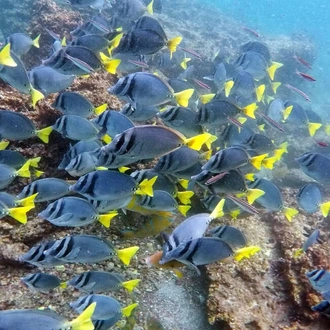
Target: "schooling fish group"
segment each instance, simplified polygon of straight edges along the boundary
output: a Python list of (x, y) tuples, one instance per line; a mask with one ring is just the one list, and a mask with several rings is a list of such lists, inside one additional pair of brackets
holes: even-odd
[[(306, 130), (312, 138), (323, 124), (319, 116), (293, 99), (283, 100), (275, 94), (282, 83), (274, 81), (277, 71), (283, 64), (273, 61), (267, 45), (257, 41), (249, 41), (239, 48), (239, 56), (228, 61), (219, 61), (219, 55), (212, 62), (213, 71), (197, 69), (192, 63), (205, 60), (192, 50), (186, 49), (181, 35), (170, 39), (157, 19), (150, 14), (162, 11), (162, 1), (118, 0), (110, 4), (103, 0), (69, 0), (70, 6), (107, 9), (112, 16), (95, 15), (71, 32), (69, 38), (58, 36), (55, 32), (45, 29), (55, 40), (51, 55), (29, 71), (25, 67), (24, 61), (31, 47), (39, 47), (39, 36), (33, 40), (24, 33), (16, 33), (7, 37), (0, 53), (0, 78), (21, 93), (31, 95), (33, 107), (49, 95), (58, 93), (52, 107), (62, 114), (51, 126), (38, 129), (28, 115), (7, 109), (0, 110), (0, 199), (1, 217), (10, 216), (22, 223), (27, 223), (27, 213), (38, 203), (48, 202), (38, 216), (57, 227), (80, 227), (99, 222), (107, 228), (120, 211), (136, 212), (149, 218), (143, 227), (135, 231), (122, 230), (123, 237), (153, 236), (162, 233), (164, 249), (147, 258), (147, 264), (174, 270), (178, 276), (183, 276), (177, 268), (188, 266), (200, 273), (199, 266), (230, 258), (238, 260), (251, 257), (261, 249), (257, 246), (250, 246), (243, 232), (238, 228), (224, 225), (208, 229), (215, 219), (227, 215), (236, 218), (264, 212), (282, 212), (290, 222), (299, 211), (288, 207), (279, 187), (266, 177), (288, 151), (286, 133), (298, 128)], [(81, 273), (65, 283), (52, 274), (39, 272), (27, 275), (21, 280), (31, 289), (44, 292), (69, 285), (87, 294), (69, 304), (80, 316), (71, 322), (51, 310), (0, 310), (0, 329), (35, 329), (109, 329), (136, 307), (136, 303), (123, 307), (115, 298), (100, 294), (124, 288), (131, 292), (140, 280), (136, 279), (126, 281), (121, 274), (92, 270)], [(85, 234), (72, 234), (63, 238), (40, 242), (20, 257), (21, 261), (44, 269), (71, 263), (92, 264), (115, 257), (127, 265), (138, 250), (137, 245), (119, 250), (106, 238)], [(38, 178), (45, 174), (37, 168), (41, 157), (27, 159), (13, 148), (6, 149), (10, 141), (20, 141), (37, 137), (47, 144), (53, 129), (74, 143), (64, 154), (58, 168), (77, 178), (76, 182), (53, 178)], [(307, 213), (321, 211), (325, 218), (330, 211), (330, 202), (324, 202), (320, 188), (330, 182), (330, 156), (315, 152), (308, 152), (296, 159), (302, 171), (317, 182), (303, 186), (297, 196), (298, 208)], [(67, 91), (75, 79), (83, 79), (102, 70), (122, 76), (107, 91), (126, 103), (119, 109), (108, 109), (108, 104), (96, 105), (78, 92)], [(29, 178), (32, 174), (35, 178), (16, 197), (5, 191), (18, 176)], [(195, 193), (205, 207), (202, 214), (191, 210), (191, 199)], [(164, 232), (173, 222), (178, 211), (186, 218), (169, 234)], [(317, 291), (320, 276), (329, 276), (320, 271), (307, 274)], [(299, 252), (305, 252), (317, 239), (319, 232), (315, 232)], [(309, 99), (303, 92), (287, 83), (289, 89)], [(143, 162), (144, 168), (139, 170), (138, 163)], [(325, 124), (325, 132), (330, 133), (329, 127)], [(303, 77), (312, 76), (298, 72)]]

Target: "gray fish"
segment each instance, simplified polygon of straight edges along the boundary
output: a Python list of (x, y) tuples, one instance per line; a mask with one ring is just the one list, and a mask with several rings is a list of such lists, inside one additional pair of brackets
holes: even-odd
[(27, 275), (23, 278), (21, 278), (21, 281), (27, 285), (31, 290), (45, 292), (52, 290), (58, 287), (66, 288), (65, 282), (63, 285), (60, 280), (57, 276), (45, 273), (35, 273), (33, 274), (29, 274)]
[(244, 148), (248, 149), (252, 149), (254, 151), (258, 154), (268, 153), (272, 151), (274, 151), (275, 147), (273, 142), (270, 138), (263, 134), (257, 133), (255, 133), (248, 139), (242, 143), (241, 144)]
[(124, 17), (124, 18), (129, 20), (134, 21), (138, 19), (148, 11), (148, 9), (144, 2), (141, 0), (123, 0), (114, 4), (114, 9), (116, 13), (119, 17)]
[(237, 228), (232, 226), (222, 225), (223, 226), (218, 226), (209, 231), (213, 237), (217, 237), (221, 239), (229, 245), (234, 249), (238, 249), (247, 246), (247, 240), (243, 232)]
[[(311, 307), (312, 311), (321, 313), (322, 314), (328, 317), (330, 316), (330, 302), (327, 300), (323, 300), (318, 304)], [(330, 299), (328, 295), (327, 297), (329, 299)], [(325, 296), (325, 293), (324, 294)]]
[(302, 249), (305, 252), (314, 244), (317, 242), (318, 242), (320, 235), (320, 231), (317, 229), (313, 231), (304, 243)]
[(242, 126), (244, 127), (240, 128), (236, 125), (232, 124), (228, 124), (230, 125), (227, 125), (221, 136), (227, 146), (244, 145), (249, 140), (250, 140), (254, 133), (253, 129), (244, 125)]
[(96, 164), (99, 166), (104, 167), (108, 169), (117, 169), (135, 162), (136, 160), (128, 155), (125, 154), (105, 153), (102, 150), (102, 148), (91, 153), (97, 160)]
[(254, 51), (247, 51), (240, 56), (235, 63), (237, 70), (243, 70), (249, 73), (253, 76), (254, 79), (258, 79), (258, 80), (262, 79), (266, 76), (267, 72), (268, 64), (264, 57), (261, 54)]
[(315, 180), (322, 184), (330, 184), (330, 159), (322, 154), (308, 152), (295, 159), (298, 164), (303, 172), (310, 177)]
[(50, 201), (55, 200), (64, 196), (68, 194), (70, 185), (67, 181), (61, 179), (55, 178), (45, 178), (43, 179), (36, 180), (24, 187), (20, 194), (17, 197), (20, 199), (25, 198), (34, 194), (38, 193), (37, 198), (36, 196), (35, 202), (39, 202)]
[(181, 171), (172, 172), (169, 176), (174, 177), (178, 179), (190, 180), (192, 176), (194, 176), (201, 172), (202, 170), (202, 163), (200, 162), (196, 162), (195, 164)]
[(100, 10), (104, 8), (106, 4), (106, 1), (104, 0), (68, 0), (68, 1), (72, 6), (83, 7), (91, 7), (91, 8)]
[[(110, 39), (109, 39), (105, 36), (98, 34), (88, 34), (86, 35), (80, 36), (74, 39), (70, 44), (74, 46), (82, 46), (87, 48), (97, 54), (101, 52), (107, 51), (111, 44)], [(117, 32), (112, 34), (112, 38), (113, 38), (118, 34)]]
[(267, 110), (266, 115), (274, 121), (278, 123), (280, 123), (283, 118), (283, 113), (285, 109), (284, 102), (283, 100), (279, 98), (275, 98), (269, 105)]
[(104, 104), (96, 108), (94, 106), (89, 100), (82, 95), (78, 93), (74, 92), (61, 92), (56, 98), (52, 105), (56, 109), (63, 113), (65, 115), (74, 115), (79, 116), (85, 118), (90, 118), (94, 114), (100, 114), (106, 109), (107, 105)]
[(78, 177), (82, 176), (96, 169), (96, 164), (97, 160), (95, 156), (94, 156), (89, 152), (83, 152), (70, 160), (69, 164), (65, 167), (65, 169), (71, 176)]
[(113, 244), (108, 241), (97, 236), (85, 235), (71, 235), (59, 240), (55, 241), (51, 247), (44, 251), (45, 256), (51, 256), (65, 263), (95, 263), (112, 258), (113, 256), (117, 256), (124, 264), (128, 265), (131, 259), (137, 251), (139, 247), (132, 247), (119, 250), (115, 248)]
[(70, 32), (71, 36), (74, 38), (76, 38), (83, 35), (94, 34), (99, 34), (104, 35), (104, 34), (109, 32), (110, 30), (109, 20), (103, 16), (102, 15), (98, 15), (91, 18), (91, 19), (84, 23), (80, 25), (74, 30)]
[(39, 48), (39, 39), (40, 35), (38, 36), (33, 40), (26, 34), (24, 33), (14, 33), (12, 34), (6, 38), (5, 43), (11, 45), (11, 51), (13, 51), (17, 56), (21, 56), (25, 54), (30, 50), (32, 46)]
[[(21, 168), (28, 160), (27, 158), (26, 158), (16, 150), (0, 150), (0, 164), (4, 164), (14, 168), (17, 169)], [(39, 162), (41, 158), (39, 157), (35, 157), (37, 158), (30, 159), (30, 165), (34, 167), (37, 167), (38, 163)]]
[(314, 183), (309, 183), (300, 188), (300, 189), (297, 195), (297, 200), (299, 207), (308, 213), (313, 213), (318, 211), (319, 210), (322, 203), (323, 198), (320, 190), (318, 185)]
[(140, 106), (138, 105), (134, 108), (131, 104), (127, 103), (122, 108), (119, 113), (123, 114), (125, 116), (133, 121), (138, 122), (144, 122), (149, 120), (155, 117), (160, 109), (156, 106)]
[(317, 292), (322, 293), (330, 291), (330, 272), (327, 271), (323, 269), (316, 269), (314, 270), (306, 273), (306, 275), (309, 281), (312, 286)]
[(287, 113), (289, 114), (285, 115), (285, 111), (283, 111), (284, 119), (286, 124), (297, 126), (306, 126), (308, 123), (308, 118), (305, 110), (301, 105), (296, 102), (288, 100), (284, 102), (284, 105), (285, 109), (290, 110), (288, 108), (292, 106), (292, 109)]
[(34, 88), (38, 90), (46, 96), (50, 94), (59, 92), (67, 88), (71, 85), (74, 80), (76, 76), (74, 75), (65, 75), (58, 72), (50, 67), (41, 65), (32, 69), (28, 74), (30, 81)]
[(97, 139), (100, 131), (93, 123), (85, 118), (79, 116), (71, 115), (64, 115), (59, 117), (56, 121), (52, 127), (53, 129), (61, 134), (63, 138), (68, 138), (74, 140), (85, 140), (85, 141)]
[(3, 191), (1, 192), (0, 193), (0, 205), (5, 204), (7, 208), (15, 208), (21, 206), (34, 206), (34, 200), (36, 196), (37, 195), (33, 195), (27, 198), (21, 199), (20, 199), (13, 195)]
[(124, 277), (120, 274), (112, 272), (98, 271), (89, 271), (76, 275), (73, 279), (69, 280), (67, 284), (81, 291), (89, 293), (99, 293), (112, 291), (116, 291), (122, 288), (126, 289), (130, 292), (132, 292), (134, 288), (139, 282), (141, 280), (131, 280), (125, 282)]
[(217, 88), (218, 92), (222, 92), (224, 88), (224, 86), (226, 82), (226, 77), (227, 73), (226, 72), (226, 68), (224, 64), (223, 63), (219, 63), (215, 68), (212, 76), (207, 76), (202, 78), (204, 79), (213, 81), (215, 85)]
[(135, 201), (135, 203), (141, 206), (146, 209), (150, 210), (163, 211), (174, 211), (180, 208), (180, 207), (177, 202), (173, 197), (172, 195), (165, 191), (159, 190), (154, 190), (152, 198), (151, 196), (136, 196)]
[(96, 208), (99, 213), (103, 213), (112, 212), (113, 210), (122, 209), (126, 207), (131, 201), (132, 200), (132, 196), (128, 195), (130, 196), (122, 197), (117, 199), (105, 200), (89, 199), (92, 205)]
[(268, 48), (266, 45), (260, 42), (256, 41), (249, 41), (240, 47), (242, 52), (244, 53), (249, 51), (253, 51), (263, 56), (268, 63), (269, 63), (271, 58), (269, 49)]

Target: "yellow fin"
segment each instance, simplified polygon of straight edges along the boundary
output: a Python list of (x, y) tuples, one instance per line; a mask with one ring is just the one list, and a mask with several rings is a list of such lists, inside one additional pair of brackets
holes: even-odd
[(0, 65), (3, 65), (11, 67), (16, 67), (17, 65), (16, 63), (11, 56), (10, 51), (10, 43), (6, 45), (5, 45), (0, 52)]
[(238, 209), (238, 210), (231, 211), (230, 213), (229, 213), (232, 218), (236, 220), (238, 216), (241, 212), (242, 211)]
[(10, 142), (8, 141), (1, 141), (0, 144), (0, 150), (2, 150), (6, 149)]
[(302, 248), (299, 249), (294, 252), (294, 257), (297, 258), (302, 255), (304, 251), (303, 250)]
[(116, 212), (112, 212), (110, 213), (99, 215), (99, 219), (98, 220), (101, 224), (107, 228), (111, 227), (110, 226), (110, 223), (113, 218), (117, 215), (119, 214)]
[(328, 135), (330, 135), (330, 125), (326, 125), (325, 128), (325, 133)]
[(292, 222), (292, 217), (298, 214), (299, 212), (299, 211), (293, 208), (284, 207), (283, 210), (283, 212), (288, 221)]
[(250, 158), (250, 162), (256, 169), (260, 170), (264, 159), (269, 155), (267, 154), (263, 154), (261, 155), (255, 156)]
[(194, 194), (194, 192), (192, 191), (185, 191), (183, 192), (179, 192), (177, 193), (177, 197), (180, 201), (182, 204), (186, 205), (191, 203), (190, 197), (191, 198)]
[(31, 159), (30, 160), (30, 166), (33, 167), (38, 167), (38, 163), (40, 162), (41, 158), (42, 157), (36, 157)]
[[(205, 142), (204, 143), (207, 149), (211, 151), (211, 147), (212, 143), (216, 141), (218, 138), (218, 137), (209, 133), (203, 133), (206, 134), (207, 138)], [(213, 156), (211, 155), (213, 154), (209, 154), (209, 157)], [(206, 157), (205, 157), (206, 159), (208, 158)]]
[(38, 170), (35, 169), (33, 172), (34, 175), (38, 178), (44, 174), (46, 172)]
[(134, 247), (124, 248), (126, 249), (117, 250), (117, 255), (120, 260), (126, 265), (129, 265), (132, 257), (134, 256), (139, 249), (139, 247), (137, 246), (132, 246)]
[(122, 309), (121, 311), (124, 316), (128, 317), (130, 316), (132, 311), (138, 306), (138, 303), (134, 303)]
[(232, 88), (234, 84), (234, 81), (232, 80), (227, 81), (224, 85), (225, 91), (225, 95), (227, 98), (230, 94)]
[(37, 193), (34, 194), (25, 198), (21, 199), (18, 201), (19, 205), (27, 207), (27, 206), (31, 206), (33, 207), (35, 206), (34, 201), (36, 197), (39, 194)]
[(274, 157), (278, 160), (280, 160), (282, 156), (284, 153), (288, 153), (287, 149), (288, 143), (289, 142), (285, 142), (283, 143), (278, 147), (280, 147), (279, 149), (275, 149), (274, 152)]
[(63, 289), (67, 288), (67, 282), (61, 282), (60, 284), (60, 288)]
[(39, 34), (32, 42), (33, 46), (37, 48), (40, 48), (39, 41), (41, 34)]
[(95, 170), (102, 170), (103, 171), (108, 170), (108, 168), (103, 166), (99, 166), (95, 167)]
[(247, 175), (246, 173), (244, 177), (248, 180), (253, 182), (254, 180), (255, 182), (255, 173), (248, 173)]
[(274, 165), (278, 159), (277, 157), (269, 157), (267, 158), (262, 161), (262, 165), (266, 168), (269, 169), (273, 169), (274, 167)]
[(34, 108), (38, 101), (44, 98), (44, 95), (39, 91), (32, 87), (32, 84), (30, 88), (30, 93), (31, 95), (33, 108)]
[(106, 71), (112, 74), (116, 74), (117, 67), (120, 65), (121, 61), (120, 59), (111, 59), (104, 63), (103, 64)]
[(181, 42), (182, 41), (182, 37), (175, 37), (173, 38), (167, 42), (167, 46), (170, 52), (170, 57), (172, 60), (172, 53), (176, 51), (177, 47)]
[(64, 36), (61, 41), (61, 46), (63, 47), (67, 46), (66, 36)]
[(78, 317), (71, 321), (66, 324), (63, 325), (63, 328), (70, 328), (70, 330), (93, 330), (94, 328), (91, 318), (93, 314), (96, 307), (96, 302), (95, 302), (91, 304), (78, 316)]
[(277, 70), (279, 68), (283, 66), (283, 64), (278, 62), (272, 62), (272, 64), (267, 70), (269, 76), (271, 80), (274, 80), (275, 74), (275, 73)]
[[(190, 138), (185, 140), (185, 145), (186, 145), (190, 148), (196, 150), (200, 150), (201, 148), (204, 144), (208, 146), (208, 145), (212, 143), (211, 141), (211, 139), (212, 141), (214, 136), (209, 133), (203, 133)], [(217, 139), (216, 136), (215, 138)]]
[(205, 104), (209, 102), (213, 99), (216, 94), (212, 93), (208, 94), (205, 94), (200, 96), (200, 99), (201, 103)]
[(118, 169), (120, 173), (124, 173), (129, 170), (130, 170), (130, 167), (127, 167), (123, 166), (119, 168)]
[(281, 82), (272, 82), (271, 85), (272, 90), (275, 95), (276, 93), (278, 88), (281, 84)]
[(310, 136), (313, 137), (318, 129), (323, 125), (320, 123), (313, 123), (309, 122), (308, 124), (308, 128)]
[(185, 71), (187, 68), (187, 61), (188, 63), (191, 59), (192, 58), (187, 58), (185, 57), (180, 64), (180, 65)]
[(139, 279), (135, 279), (133, 280), (122, 282), (122, 287), (124, 287), (127, 291), (132, 292), (134, 289), (138, 284), (141, 280)]
[(248, 189), (246, 193), (246, 196), (249, 204), (253, 204), (254, 201), (265, 194), (266, 193), (262, 190), (258, 189)]
[(146, 8), (148, 13), (151, 15), (153, 15), (153, 6), (154, 0), (152, 0), (148, 5)]
[(322, 213), (323, 216), (326, 217), (327, 217), (330, 209), (330, 202), (326, 202), (321, 204), (320, 205), (320, 209)]
[(285, 122), (287, 119), (290, 115), (293, 108), (292, 104), (291, 106), (286, 107), (283, 112), (283, 118)]
[(261, 248), (257, 246), (249, 246), (242, 248), (235, 251), (235, 253), (234, 257), (236, 261), (239, 261), (245, 258), (249, 258), (261, 250)]
[(259, 86), (258, 87), (256, 90), (255, 89), (257, 101), (260, 102), (263, 96), (265, 89), (265, 85), (263, 84)]
[(95, 108), (94, 109), (94, 113), (97, 115), (99, 115), (103, 113), (107, 108), (107, 104), (105, 103)]
[(180, 270), (176, 269), (172, 269), (172, 270), (177, 277), (177, 278), (182, 279), (183, 278), (183, 274)]
[[(186, 189), (188, 188), (189, 180), (184, 179), (180, 179), (178, 182), (182, 187)], [(182, 202), (180, 198), (178, 197), (180, 200)]]
[(193, 95), (194, 91), (194, 89), (188, 89), (180, 92), (174, 93), (174, 97), (175, 97), (177, 103), (182, 106), (185, 107), (187, 107), (189, 102), (190, 97)]
[(257, 110), (258, 106), (257, 107), (256, 103), (253, 103), (241, 109), (245, 115), (249, 117), (254, 119), (256, 118), (255, 115), (255, 111)]
[(138, 189), (135, 192), (136, 194), (141, 195), (147, 195), (153, 197), (153, 185), (156, 181), (158, 177), (156, 176), (152, 178), (148, 180), (149, 179), (144, 179), (139, 185)]
[[(111, 50), (117, 47), (118, 47), (119, 44), (122, 37), (123, 37), (123, 33), (121, 33), (119, 34), (111, 40), (110, 45), (111, 45), (109, 51), (111, 54)], [(101, 59), (102, 61), (102, 58)]]
[(239, 123), (243, 125), (247, 120), (247, 118), (245, 117), (238, 117), (237, 119)]
[(30, 161), (28, 160), (20, 169), (16, 171), (16, 174), (17, 176), (29, 178), (31, 175), (30, 170), (29, 172)]
[(262, 125), (258, 125), (259, 130), (262, 132), (266, 131), (265, 130), (265, 124), (260, 124)]
[(37, 129), (36, 134), (39, 138), (40, 139), (45, 143), (48, 143), (49, 141), (49, 136), (50, 134), (53, 130), (54, 129), (50, 126), (43, 129), (39, 130), (38, 131)]
[(273, 99), (274, 101), (274, 97), (268, 95), (264, 95), (263, 100), (263, 102), (269, 104)]
[(7, 210), (9, 216), (10, 216), (21, 223), (25, 224), (27, 221), (27, 217), (26, 213), (35, 207), (33, 206), (26, 206), (28, 207), (23, 207), (11, 208)]
[(102, 140), (107, 144), (111, 143), (112, 139), (108, 134), (104, 134), (106, 135), (102, 136)]
[(179, 205), (177, 208), (180, 213), (184, 216), (186, 217), (187, 212), (190, 210), (191, 206), (189, 205)]
[(218, 203), (212, 212), (209, 217), (210, 219), (211, 220), (222, 217), (224, 215), (223, 208), (225, 201), (225, 200), (223, 197)]

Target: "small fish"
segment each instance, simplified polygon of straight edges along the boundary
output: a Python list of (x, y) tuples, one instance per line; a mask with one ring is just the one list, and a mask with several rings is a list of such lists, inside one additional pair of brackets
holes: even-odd
[(119, 113), (123, 114), (124, 115), (128, 118), (135, 122), (144, 122), (149, 120), (155, 117), (160, 109), (156, 106), (142, 106), (136, 105), (138, 106), (134, 107), (129, 103), (126, 103), (122, 108)]
[(247, 240), (243, 232), (237, 228), (232, 226), (222, 225), (223, 226), (218, 226), (209, 231), (213, 237), (217, 237), (221, 239), (231, 246), (236, 250), (237, 249), (247, 246)]
[(316, 79), (310, 75), (299, 71), (297, 70), (296, 69), (296, 74), (300, 76), (306, 80), (314, 82), (316, 81)]
[(215, 68), (212, 76), (206, 76), (202, 78), (204, 79), (213, 81), (215, 85), (217, 88), (218, 92), (222, 92), (225, 86), (226, 81), (226, 77), (227, 73), (226, 72), (226, 68), (224, 64), (223, 63), (219, 63)]
[(203, 82), (195, 78), (193, 79), (196, 84), (202, 88), (207, 90), (211, 91), (212, 89), (210, 86)]
[(28, 274), (23, 278), (21, 278), (21, 281), (27, 285), (31, 290), (35, 291), (46, 292), (54, 289), (58, 287), (64, 288), (66, 287), (66, 283), (61, 281), (57, 276), (45, 273), (36, 273), (32, 274)]
[(243, 26), (242, 28), (244, 28), (242, 29), (248, 32), (254, 36), (256, 37), (260, 37), (260, 34), (253, 30), (247, 27)]
[(307, 101), (311, 101), (308, 95), (303, 92), (299, 89), (290, 85), (291, 84), (284, 84), (285, 88), (286, 86), (287, 88), (292, 90), (301, 96)]
[(3, 329), (17, 330), (22, 329), (22, 324), (24, 324), (24, 330), (35, 330), (38, 324), (38, 330), (47, 330), (51, 329), (58, 330), (62, 329), (83, 330), (90, 330), (94, 329), (91, 319), (97, 303), (93, 303), (80, 314), (76, 319), (69, 321), (64, 317), (48, 309), (42, 310), (39, 309), (5, 310), (0, 311), (0, 323)]
[(81, 291), (89, 293), (102, 293), (112, 291), (116, 291), (121, 288), (125, 288), (128, 292), (132, 292), (136, 286), (141, 281), (138, 279), (125, 281), (123, 276), (117, 273), (112, 272), (98, 271), (87, 271), (77, 275), (66, 283)]
[(21, 56), (26, 54), (31, 48), (33, 46), (37, 48), (40, 48), (39, 43), (40, 35), (39, 35), (34, 39), (32, 40), (27, 34), (23, 33), (14, 33), (12, 34), (6, 38), (5, 43), (6, 44), (10, 44), (11, 49), (17, 56)]
[(249, 41), (241, 46), (240, 49), (243, 53), (250, 51), (253, 51), (262, 55), (268, 63), (271, 61), (271, 57), (270, 52), (267, 46), (264, 44), (258, 41)]
[(302, 58), (295, 55), (292, 57), (295, 59), (299, 62), (307, 67), (307, 68), (312, 69), (311, 65), (306, 61)]
[(110, 222), (117, 214), (117, 212), (113, 212), (108, 214), (104, 214), (100, 215), (97, 211), (93, 205), (86, 200), (81, 198), (75, 197), (63, 197), (48, 205), (48, 207), (38, 214), (39, 217), (44, 219), (57, 226), (79, 227), (94, 223), (95, 221), (99, 221), (101, 223), (106, 227), (110, 227)]
[(312, 232), (304, 243), (302, 247), (296, 251), (295, 250), (294, 256), (297, 257), (301, 255), (302, 253), (306, 253), (307, 250), (313, 245), (317, 242), (319, 242), (320, 233), (321, 232), (317, 229)]
[(135, 254), (139, 248), (135, 246), (119, 250), (114, 247), (113, 244), (108, 241), (97, 236), (85, 235), (72, 235), (55, 241), (51, 247), (44, 251), (45, 256), (51, 256), (65, 263), (96, 263), (111, 258), (116, 255), (125, 265), (129, 264), (131, 259)]

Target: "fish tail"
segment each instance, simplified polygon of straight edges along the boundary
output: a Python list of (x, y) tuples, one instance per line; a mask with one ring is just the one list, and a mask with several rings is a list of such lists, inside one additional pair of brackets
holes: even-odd
[(244, 247), (235, 251), (234, 259), (237, 261), (239, 261), (245, 258), (249, 258), (261, 250), (261, 248), (257, 246), (246, 246), (248, 247)]
[(194, 93), (194, 89), (187, 89), (180, 92), (174, 93), (174, 97), (175, 97), (177, 103), (181, 106), (186, 107), (188, 106), (189, 100), (193, 94)]
[(10, 43), (6, 45), (5, 45), (1, 51), (0, 52), (0, 64), (3, 65), (11, 67), (16, 67), (17, 65), (13, 58), (11, 57), (10, 50)]
[(283, 64), (278, 62), (272, 62), (272, 64), (267, 70), (269, 76), (271, 80), (274, 80), (275, 74), (275, 73), (277, 70), (279, 68), (283, 66)]
[(260, 124), (262, 125), (258, 125), (258, 127), (261, 132), (265, 132), (265, 124)]
[(216, 206), (212, 212), (209, 217), (210, 219), (211, 220), (222, 217), (224, 215), (223, 208), (225, 201), (225, 200), (223, 197)]
[(71, 328), (69, 329), (76, 330), (93, 330), (94, 328), (91, 318), (93, 314), (96, 307), (96, 302), (95, 302), (91, 304), (78, 316), (78, 317), (68, 323), (67, 326)]
[(67, 46), (67, 43), (66, 36), (64, 36), (61, 41), (61, 46), (63, 47)]
[(287, 119), (290, 115), (293, 108), (292, 104), (291, 106), (285, 108), (283, 112), (283, 118), (285, 122)]
[(249, 174), (245, 174), (245, 176), (244, 176), (246, 180), (254, 182), (252, 181), (255, 181), (255, 173), (247, 173)]
[(137, 246), (132, 246), (134, 247), (124, 248), (126, 249), (117, 250), (117, 255), (120, 260), (126, 265), (129, 265), (132, 257), (134, 256), (139, 249), (139, 247)]
[(268, 95), (264, 95), (263, 98), (263, 102), (267, 104), (269, 104), (273, 99), (274, 101), (274, 97)]
[(327, 217), (330, 209), (330, 202), (326, 202), (321, 204), (320, 205), (320, 209), (322, 213), (323, 216), (326, 217)]
[(107, 144), (111, 143), (112, 139), (108, 134), (104, 134), (106, 135), (103, 135), (101, 139), (103, 140), (101, 141), (103, 141)]
[(30, 166), (32, 167), (36, 167), (34, 168), (38, 167), (38, 163), (40, 162), (41, 158), (42, 157), (36, 157), (31, 159), (30, 160)]
[(44, 171), (36, 170), (36, 168), (33, 172), (34, 175), (39, 178), (39, 177), (45, 173)]
[(278, 162), (278, 158), (274, 156), (275, 157), (270, 157), (266, 158), (262, 161), (262, 165), (266, 168), (268, 169), (272, 169), (274, 168), (274, 164), (275, 164), (277, 160)]
[(152, 0), (148, 5), (146, 8), (148, 13), (151, 15), (153, 15), (153, 8), (154, 0)]
[(147, 195), (153, 197), (153, 186), (156, 181), (158, 177), (159, 176), (156, 176), (152, 178), (148, 180), (149, 179), (144, 179), (139, 185), (138, 189), (135, 192), (136, 194), (141, 195)]
[(179, 205), (177, 208), (180, 213), (184, 216), (186, 217), (187, 212), (190, 210), (191, 206), (189, 205)]
[(243, 125), (247, 120), (247, 118), (242, 116), (241, 116), (237, 118), (237, 121), (241, 124)]
[[(118, 47), (118, 46), (120, 42), (122, 37), (123, 37), (123, 33), (121, 33), (119, 34), (110, 41), (110, 47), (108, 49), (110, 55), (112, 51), (112, 50)], [(102, 54), (104, 53), (100, 53), (100, 55)], [(101, 55), (101, 59), (102, 61), (102, 57)]]
[(30, 160), (29, 160), (16, 172), (18, 176), (23, 177), (29, 178), (31, 175), (29, 168), (30, 164)]
[(34, 194), (18, 201), (19, 203), (19, 205), (26, 206), (24, 207), (30, 206), (34, 207), (35, 206), (34, 201), (36, 197), (39, 194), (37, 193)]
[(60, 288), (63, 289), (67, 288), (67, 282), (61, 282), (60, 284)]
[(238, 210), (231, 211), (230, 213), (229, 213), (231, 217), (235, 220), (236, 220), (238, 216), (241, 212), (242, 211), (238, 209)]
[(216, 94), (212, 93), (208, 94), (205, 94), (200, 96), (200, 100), (202, 104), (205, 104), (209, 102), (214, 98)]
[(42, 93), (31, 86), (30, 89), (31, 89), (30, 93), (31, 95), (33, 108), (34, 108), (38, 101), (44, 98), (44, 95)]
[(9, 144), (9, 141), (1, 141), (0, 144), (0, 150), (2, 150), (6, 149)]
[(294, 258), (296, 258), (300, 257), (303, 253), (304, 252), (303, 248), (301, 248), (297, 249), (294, 253)]
[(256, 92), (257, 101), (260, 102), (262, 98), (265, 91), (265, 85), (263, 84), (261, 85), (257, 88), (255, 92)]
[(135, 280), (126, 281), (121, 284), (127, 291), (132, 292), (134, 289), (138, 284), (141, 280), (139, 279), (133, 279)]
[(308, 128), (310, 136), (313, 137), (318, 129), (323, 125), (320, 123), (313, 123), (309, 122), (308, 124)]
[(33, 206), (28, 206), (26, 207), (22, 207), (12, 208), (8, 209), (8, 215), (21, 223), (25, 224), (27, 221), (27, 217), (26, 213), (35, 207)]
[(272, 90), (275, 95), (279, 86), (280, 88), (281, 83), (282, 82), (272, 82), (271, 85)]
[(178, 192), (177, 194), (177, 197), (180, 201), (182, 204), (186, 205), (191, 203), (191, 198), (194, 194), (194, 192), (192, 191), (186, 191), (182, 192)]
[(185, 144), (190, 148), (196, 150), (200, 150), (201, 148), (204, 144), (209, 148), (211, 147), (212, 142), (214, 142), (217, 138), (216, 136), (212, 135), (209, 133), (203, 133), (196, 136), (185, 140)]
[(266, 193), (262, 190), (258, 189), (248, 189), (246, 193), (246, 196), (249, 204), (254, 204), (252, 203), (260, 197), (264, 195)]
[(41, 34), (40, 34), (32, 41), (32, 45), (37, 48), (40, 48), (39, 41)]
[(105, 63), (103, 63), (104, 67), (106, 70), (108, 72), (112, 74), (116, 74), (117, 67), (120, 65), (121, 61), (120, 59), (112, 59), (110, 60)]
[(255, 115), (255, 111), (257, 110), (258, 106), (257, 107), (256, 103), (253, 103), (241, 109), (245, 115), (249, 117), (254, 119), (256, 118)]
[(288, 221), (290, 222), (292, 221), (292, 217), (298, 214), (299, 212), (299, 211), (293, 208), (284, 207), (283, 210), (283, 212)]
[(225, 95), (227, 98), (230, 94), (232, 88), (234, 84), (234, 81), (232, 80), (227, 81), (224, 85), (225, 93)]
[(138, 306), (138, 303), (134, 303), (122, 309), (121, 311), (124, 316), (128, 317), (130, 316), (132, 311)]
[(107, 108), (107, 104), (105, 104), (107, 103), (103, 104), (95, 108), (94, 111), (95, 114), (98, 115), (102, 114)]
[(119, 168), (118, 169), (120, 173), (124, 173), (129, 170), (130, 170), (130, 167), (124, 166), (123, 166)]
[(116, 212), (112, 212), (110, 213), (99, 215), (99, 217), (98, 221), (107, 228), (111, 227), (110, 226), (110, 223), (113, 218), (117, 215), (119, 214)]
[(167, 46), (170, 52), (170, 57), (172, 60), (172, 53), (176, 51), (177, 47), (181, 42), (182, 41), (182, 37), (178, 37), (180, 36), (173, 38), (167, 42)]
[(269, 155), (267, 154), (264, 154), (256, 156), (250, 158), (250, 161), (251, 163), (256, 169), (261, 170), (261, 167), (263, 163), (263, 160)]
[[(188, 188), (189, 180), (184, 179), (180, 179), (178, 182), (182, 187), (186, 189)], [(178, 195), (179, 200), (183, 203), (180, 198)], [(179, 195), (179, 192), (176, 194)]]
[(274, 156), (278, 161), (282, 159), (281, 158), (284, 153), (288, 153), (287, 149), (288, 145), (288, 142), (286, 142), (282, 143), (279, 147), (280, 147), (279, 149), (275, 149), (274, 152)]
[(183, 278), (183, 274), (180, 270), (176, 269), (172, 269), (172, 270), (177, 277), (178, 279), (182, 279)]
[(43, 129), (39, 130), (38, 131), (37, 129), (36, 134), (39, 138), (40, 139), (45, 143), (48, 143), (49, 141), (49, 136), (50, 134), (53, 130), (54, 129), (50, 126)]
[(192, 58), (187, 58), (185, 57), (180, 64), (180, 65), (185, 71), (187, 68), (187, 61), (188, 63), (191, 59)]

